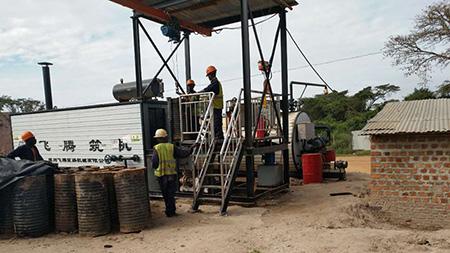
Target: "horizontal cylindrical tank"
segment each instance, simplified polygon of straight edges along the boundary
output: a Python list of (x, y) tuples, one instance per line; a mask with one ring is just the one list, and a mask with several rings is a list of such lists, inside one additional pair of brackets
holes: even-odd
[[(115, 99), (120, 102), (127, 102), (134, 99), (138, 99), (136, 92), (136, 82), (130, 82), (124, 83), (116, 84), (113, 88), (112, 92)], [(142, 92), (150, 85), (148, 89), (143, 98), (147, 98), (162, 97), (164, 92), (163, 83), (161, 79), (155, 79), (155, 81), (152, 79), (142, 80)]]

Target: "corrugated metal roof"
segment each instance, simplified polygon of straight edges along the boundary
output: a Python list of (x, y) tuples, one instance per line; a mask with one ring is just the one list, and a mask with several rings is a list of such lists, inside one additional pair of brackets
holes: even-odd
[[(149, 0), (145, 0), (144, 2), (155, 8), (159, 8), (176, 17), (181, 20), (185, 20), (197, 24), (202, 24), (213, 23), (214, 21), (229, 18), (235, 16), (240, 16), (240, 0), (207, 0), (185, 1), (171, 1)], [(289, 6), (294, 6), (298, 3), (294, 0), (285, 0), (281, 1), (271, 0), (249, 0), (249, 4), (252, 11), (268, 10), (266, 14), (267, 15), (271, 14), (270, 8), (280, 7), (284, 9), (283, 2)]]
[[(160, 0), (109, 0), (135, 10), (141, 15), (143, 14), (150, 19), (157, 22), (164, 23), (168, 22), (171, 17), (175, 17), (184, 29), (193, 30), (193, 25), (208, 29), (236, 22), (240, 20), (241, 8), (241, 0), (168, 0), (164, 1)], [(255, 18), (280, 12), (285, 9), (298, 5), (297, 0), (249, 0), (249, 6)]]
[(362, 135), (376, 135), (385, 134), (408, 133), (420, 133), (443, 132), (450, 132), (450, 99), (433, 99), (429, 100), (425, 100), (409, 101), (388, 103), (374, 118), (370, 119), (366, 125), (362, 130)]

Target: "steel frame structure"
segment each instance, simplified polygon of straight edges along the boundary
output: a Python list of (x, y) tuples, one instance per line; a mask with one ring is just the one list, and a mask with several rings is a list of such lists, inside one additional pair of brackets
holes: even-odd
[[(280, 36), (281, 69), (282, 100), (281, 105), (282, 115), (281, 120), (277, 114), (278, 123), (282, 126), (282, 143), (278, 145), (259, 147), (255, 145), (254, 138), (254, 131), (251, 120), (245, 120), (244, 132), (246, 137), (243, 150), (246, 162), (246, 196), (231, 197), (231, 201), (239, 201), (252, 202), (257, 198), (271, 192), (283, 190), (289, 187), (289, 159), (288, 140), (289, 118), (288, 69), (286, 15), (286, 10), (280, 7), (278, 11), (279, 20), (279, 24), (277, 29), (270, 62), (272, 64), (278, 40)], [(184, 35), (182, 39), (167, 58), (165, 59), (138, 18), (143, 18), (154, 21), (156, 19), (135, 12), (132, 17), (133, 27), (134, 53), (137, 97), (140, 97), (147, 92), (142, 90), (142, 81), (140, 40), (139, 33), (142, 30), (156, 51), (163, 62), (163, 65), (154, 77), (155, 79), (165, 67), (174, 79), (178, 88), (184, 93), (183, 89), (167, 63), (184, 40), (186, 80), (191, 78), (190, 46), (189, 33), (197, 31), (194, 29), (184, 30)], [(259, 55), (263, 62), (264, 58), (253, 18), (261, 15), (257, 12), (252, 12), (249, 7), (249, 0), (240, 0), (241, 8), (241, 13), (240, 17), (241, 29), (243, 85), (244, 93), (244, 104), (251, 104), (252, 98), (252, 90), (250, 64), (250, 48), (249, 19), (251, 21), (257, 42)], [(254, 160), (254, 156), (263, 153), (275, 152), (281, 150), (283, 159), (283, 168), (284, 176), (282, 185), (269, 189), (258, 192), (254, 188), (255, 181)], [(269, 73), (267, 70), (265, 76), (268, 84), (264, 85), (263, 97), (269, 95), (273, 97), (273, 93), (270, 86)], [(244, 112), (246, 117), (253, 114), (251, 106), (246, 106)], [(114, 0), (114, 2), (124, 2), (119, 0)], [(190, 29), (187, 25), (183, 29)], [(140, 10), (129, 6), (135, 10)]]

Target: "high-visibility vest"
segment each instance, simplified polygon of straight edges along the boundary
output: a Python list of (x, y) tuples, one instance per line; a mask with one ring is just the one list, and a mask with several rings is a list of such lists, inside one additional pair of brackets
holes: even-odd
[(221, 83), (218, 81), (217, 80), (219, 87), (219, 93), (214, 96), (213, 103), (213, 108), (216, 109), (223, 109), (224, 105), (223, 96), (223, 92)]
[(154, 146), (154, 148), (158, 155), (159, 161), (159, 165), (157, 169), (155, 171), (155, 177), (159, 177), (167, 175), (175, 175), (177, 174), (176, 169), (176, 160), (174, 157), (174, 145), (170, 143), (161, 143)]

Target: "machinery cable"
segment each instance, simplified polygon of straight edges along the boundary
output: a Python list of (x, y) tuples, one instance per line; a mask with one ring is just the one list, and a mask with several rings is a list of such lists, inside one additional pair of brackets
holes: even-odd
[(328, 84), (322, 77), (314, 67), (304, 53), (301, 49), (296, 41), (293, 37), (289, 30), (287, 28), (286, 30), (289, 36), (298, 50), (301, 54), (310, 67), (324, 84), (332, 91), (335, 92), (337, 91), (335, 90), (328, 85)]
[[(213, 30), (215, 33), (219, 34), (221, 31), (226, 30), (236, 30), (241, 29), (241, 26), (237, 26), (239, 27), (225, 27)], [(279, 14), (274, 14), (264, 19), (254, 23), (255, 27), (256, 26), (270, 20), (271, 19), (278, 15)], [(247, 27), (251, 27), (252, 26), (251, 24)]]

